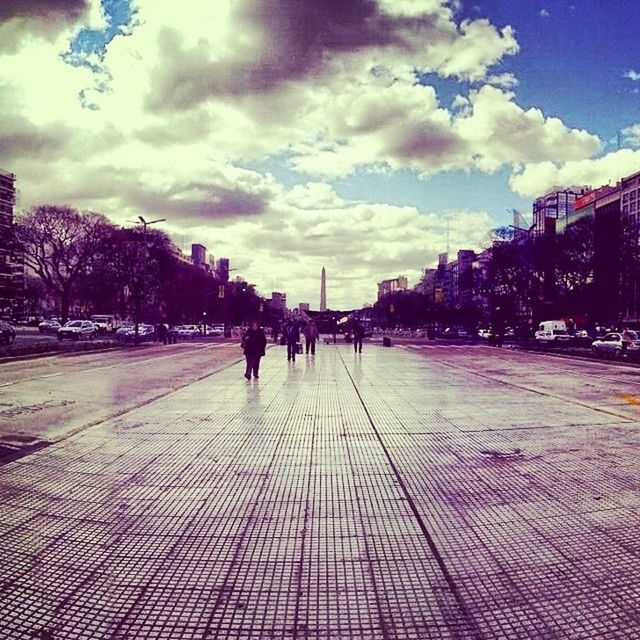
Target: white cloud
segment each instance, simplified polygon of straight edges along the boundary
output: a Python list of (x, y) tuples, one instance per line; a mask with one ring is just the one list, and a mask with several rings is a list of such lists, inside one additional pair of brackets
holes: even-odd
[(521, 171), (513, 174), (510, 179), (510, 185), (513, 191), (524, 197), (534, 198), (544, 194), (556, 186), (578, 186), (583, 185), (595, 187), (607, 184), (615, 184), (620, 178), (636, 172), (640, 169), (640, 150), (623, 149), (619, 151), (609, 153), (599, 158), (574, 161), (569, 161), (561, 165), (557, 165), (550, 161), (528, 165)]
[(485, 86), (471, 94), (468, 110), (454, 122), (454, 128), (469, 145), (472, 151), (475, 167), (485, 171), (495, 171), (508, 164), (543, 162), (547, 160), (559, 161), (568, 160), (578, 160), (589, 157), (599, 150), (600, 144), (597, 137), (583, 130), (570, 129), (558, 118), (546, 117), (540, 109), (532, 108), (525, 110), (514, 102), (514, 95), (491, 86)]
[(627, 78), (633, 81), (640, 81), (640, 72), (630, 69), (632, 70), (628, 70), (622, 75)]
[[(245, 277), (267, 294), (272, 290), (286, 290), (291, 306), (303, 301), (311, 302), (312, 308), (318, 308), (320, 269), (325, 265), (328, 277), (328, 303), (333, 308), (348, 308), (375, 300), (377, 281), (403, 273), (415, 284), (425, 266), (433, 266), (446, 245), (446, 222), (439, 214), (419, 212), (416, 208), (367, 203), (344, 204), (336, 208), (318, 208), (291, 207), (286, 197), (272, 203), (272, 210), (249, 226), (242, 220), (224, 229), (224, 233), (210, 226), (193, 229), (194, 236), (215, 249), (217, 255), (231, 255)], [(488, 231), (494, 224), (485, 212), (458, 212), (450, 216), (451, 241), (454, 246), (480, 248)]]
[[(227, 254), (268, 293), (267, 268), (291, 298), (314, 300), (320, 266), (327, 263), (336, 306), (349, 306), (374, 298), (376, 280), (406, 272), (414, 277), (442, 251), (446, 232), (437, 214), (379, 203), (344, 202), (333, 186), (317, 179), (286, 189), (270, 175), (241, 167), (273, 157), (313, 176), (344, 176), (357, 169), (385, 172), (407, 170), (426, 176), (453, 169), (495, 171), (504, 166), (525, 164), (528, 173), (539, 163), (583, 160), (598, 150), (598, 139), (533, 109), (522, 109), (508, 90), (518, 79), (499, 68), (501, 61), (519, 50), (512, 27), (497, 26), (484, 19), (459, 21), (453, 4), (438, 0), (357, 0), (342, 3), (305, 0), (283, 0), (276, 11), (268, 0), (192, 0), (187, 12), (180, 3), (135, 0), (136, 20), (110, 42), (103, 57), (88, 60), (102, 70), (96, 77), (89, 68), (69, 65), (62, 58), (71, 38), (82, 27), (104, 22), (99, 1), (68, 0), (66, 12), (43, 14), (38, 10), (0, 23), (0, 106), (4, 125), (0, 133), (1, 167), (17, 173), (23, 208), (43, 200), (102, 210), (120, 223), (140, 213), (167, 217), (170, 230), (203, 240), (215, 255)], [(415, 71), (473, 82), (476, 89), (447, 108), (440, 104), (434, 87), (416, 84)], [(455, 246), (477, 246), (492, 223), (485, 212), (460, 212), (450, 242)], [(99, 110), (83, 109), (80, 97)], [(309, 28), (300, 30), (301, 18)]]
[(637, 123), (626, 128), (621, 131), (623, 143), (633, 148), (640, 148), (640, 123)]
[(583, 130), (569, 129), (557, 118), (546, 117), (539, 109), (523, 110), (515, 101), (512, 93), (487, 85), (471, 93), (469, 99), (457, 96), (453, 112), (439, 106), (434, 88), (402, 80), (384, 87), (364, 82), (350, 84), (324, 113), (325, 135), (320, 139), (292, 147), (292, 167), (307, 173), (329, 177), (347, 175), (357, 167), (386, 165), (392, 170), (409, 169), (425, 176), (453, 169), (476, 169), (492, 173), (505, 166), (549, 160), (557, 162), (588, 158), (600, 149), (599, 139)]
[(549, 10), (545, 8), (542, 8), (539, 13), (540, 17), (547, 18), (545, 17), (550, 17), (551, 14)]

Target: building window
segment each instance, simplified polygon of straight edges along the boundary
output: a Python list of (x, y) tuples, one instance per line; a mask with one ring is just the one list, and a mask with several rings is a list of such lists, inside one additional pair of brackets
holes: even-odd
[(630, 212), (632, 212), (632, 213), (636, 211), (636, 203), (634, 202), (633, 201), (630, 205)]

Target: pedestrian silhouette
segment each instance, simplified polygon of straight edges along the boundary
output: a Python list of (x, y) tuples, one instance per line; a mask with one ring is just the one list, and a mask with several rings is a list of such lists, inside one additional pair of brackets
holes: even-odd
[(354, 352), (361, 353), (364, 335), (364, 328), (358, 319), (355, 319), (352, 324), (352, 332), (353, 336)]
[(254, 320), (243, 336), (241, 344), (244, 351), (246, 362), (245, 378), (250, 381), (252, 373), (255, 379), (259, 379), (259, 368), (261, 358), (265, 355), (266, 345), (266, 336), (263, 329), (259, 326), (258, 321)]
[(311, 351), (311, 355), (315, 355), (315, 351), (316, 343), (319, 338), (319, 331), (317, 326), (314, 321), (310, 321), (305, 327), (303, 332), (305, 337), (305, 346), (307, 356)]
[(294, 320), (290, 320), (285, 326), (283, 331), (287, 347), (287, 360), (295, 362), (298, 343), (300, 339), (300, 331), (298, 325)]

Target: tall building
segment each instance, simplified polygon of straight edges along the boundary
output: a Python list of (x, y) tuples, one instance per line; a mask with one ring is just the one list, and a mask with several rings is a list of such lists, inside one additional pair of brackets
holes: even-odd
[(621, 314), (624, 322), (640, 329), (640, 188), (640, 171), (621, 180), (619, 184), (620, 188), (621, 221), (622, 235), (621, 267), (622, 273), (621, 302)]
[(535, 235), (554, 235), (558, 225), (566, 224), (566, 220), (570, 217), (574, 210), (576, 198), (582, 195), (589, 190), (585, 187), (572, 187), (565, 189), (556, 189), (539, 198), (534, 201), (532, 210), (533, 216), (533, 230)]
[(192, 262), (195, 266), (204, 268), (207, 263), (207, 249), (203, 245), (195, 243), (191, 245), (191, 256)]
[(399, 276), (394, 279), (384, 280), (378, 284), (378, 301), (385, 296), (400, 291), (406, 291), (408, 288), (407, 276)]
[(432, 302), (435, 300), (435, 292), (437, 269), (433, 268), (426, 268), (419, 283), (414, 286), (415, 291), (427, 297)]
[(16, 192), (15, 187), (15, 175), (0, 169), (0, 317), (11, 317), (19, 314), (19, 309), (24, 289), (24, 272), (22, 254), (15, 242), (13, 232), (13, 216)]
[(593, 271), (592, 280), (595, 305), (592, 311), (598, 316), (593, 319), (606, 324), (617, 324), (621, 313), (621, 300), (620, 283), (624, 278), (621, 271), (622, 241), (621, 210), (621, 183), (615, 186), (606, 185), (586, 192), (576, 198), (573, 211), (563, 220), (559, 219), (556, 233), (560, 235), (564, 233), (580, 220), (589, 219), (593, 221), (592, 227), (583, 229), (581, 233), (592, 233), (593, 249)]
[(287, 298), (286, 293), (278, 292), (272, 292), (270, 303), (273, 308), (283, 311), (287, 311)]
[(320, 306), (319, 311), (323, 312), (327, 310), (326, 294), (326, 271), (323, 265), (321, 273), (321, 279), (320, 302)]
[(217, 260), (216, 265), (216, 276), (220, 281), (225, 282), (229, 282), (230, 264), (228, 258), (221, 257)]

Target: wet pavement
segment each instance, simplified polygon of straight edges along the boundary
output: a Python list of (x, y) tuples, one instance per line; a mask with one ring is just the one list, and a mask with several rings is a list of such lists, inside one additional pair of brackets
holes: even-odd
[(172, 345), (147, 345), (143, 347), (97, 353), (57, 355), (29, 360), (0, 363), (0, 463), (6, 459), (4, 454), (15, 452), (19, 455), (33, 447), (55, 442), (77, 431), (142, 405), (238, 361), (242, 356), (238, 343), (221, 342), (211, 343), (191, 341)]
[(258, 381), (245, 382), (241, 365), (232, 366), (180, 390), (0, 468), (0, 638), (110, 639), (169, 638), (307, 638), (415, 639), (640, 638), (640, 512), (639, 473), (640, 430), (634, 417), (637, 380), (595, 365), (480, 347), (426, 349), (367, 347), (358, 357), (346, 346), (321, 346), (317, 355), (288, 365), (281, 347), (269, 350)]

